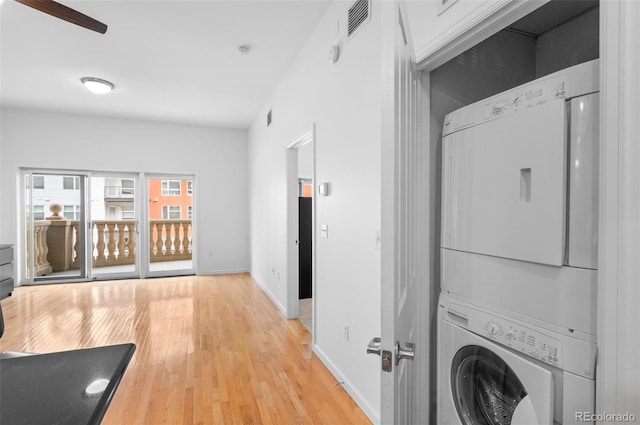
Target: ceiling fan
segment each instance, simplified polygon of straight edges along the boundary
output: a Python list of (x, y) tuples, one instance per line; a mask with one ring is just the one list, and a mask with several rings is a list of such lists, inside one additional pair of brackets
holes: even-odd
[(66, 6), (55, 1), (51, 0), (15, 0), (18, 2), (58, 18), (83, 27), (97, 32), (103, 34), (107, 31), (107, 25)]

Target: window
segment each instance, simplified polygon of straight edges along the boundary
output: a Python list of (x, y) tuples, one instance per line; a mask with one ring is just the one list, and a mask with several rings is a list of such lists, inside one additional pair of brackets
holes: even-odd
[(121, 182), (122, 191), (122, 195), (134, 195), (134, 180), (124, 179)]
[(63, 188), (66, 190), (78, 190), (80, 187), (80, 181), (79, 177), (75, 176), (64, 176), (63, 179)]
[(44, 176), (40, 175), (34, 175), (33, 178), (33, 188), (36, 189), (44, 189)]
[(121, 211), (121, 219), (124, 220), (131, 220), (135, 219), (135, 215), (134, 206), (132, 205), (125, 205), (127, 206), (122, 206)]
[(181, 196), (181, 180), (162, 180), (162, 196)]
[(192, 196), (193, 194), (193, 181), (191, 180), (187, 180), (187, 192), (188, 196)]
[(34, 205), (33, 208), (33, 215), (34, 215), (33, 219), (36, 220), (44, 220), (45, 216), (44, 211), (44, 205)]
[(193, 211), (193, 207), (190, 205), (186, 208), (188, 208), (188, 219), (191, 220), (192, 220)]
[(112, 220), (113, 220), (117, 219), (118, 215), (117, 212), (117, 208), (114, 206), (111, 206), (107, 207), (107, 219)]
[(181, 207), (179, 206), (168, 206), (164, 205), (166, 206), (162, 206), (162, 219), (180, 219), (181, 217)]
[(63, 208), (63, 214), (66, 219), (73, 220), (79, 220), (80, 218), (80, 209), (79, 205), (64, 205)]

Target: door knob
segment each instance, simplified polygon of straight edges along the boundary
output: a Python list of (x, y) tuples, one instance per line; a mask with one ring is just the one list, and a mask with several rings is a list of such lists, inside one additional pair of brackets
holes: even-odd
[(375, 354), (380, 356), (381, 352), (381, 338), (379, 337), (374, 337), (369, 343), (367, 347), (367, 354)]
[(395, 363), (397, 367), (401, 359), (405, 359), (413, 361), (415, 356), (415, 347), (414, 343), (409, 343), (411, 342), (406, 343), (404, 347), (401, 347), (399, 341), (396, 341), (395, 350)]

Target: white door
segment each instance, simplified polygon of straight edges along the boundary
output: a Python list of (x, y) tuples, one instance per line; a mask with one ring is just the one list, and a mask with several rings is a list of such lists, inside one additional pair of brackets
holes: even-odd
[(380, 2), (383, 36), (383, 79), (388, 84), (384, 87), (382, 102), (382, 219), (381, 241), (382, 261), (382, 287), (381, 291), (382, 315), (381, 339), (372, 343), (369, 350), (381, 354), (381, 424), (404, 424), (427, 423), (429, 415), (428, 372), (429, 366), (428, 347), (429, 321), (427, 313), (429, 286), (428, 247), (429, 215), (427, 211), (428, 185), (424, 180), (424, 167), (428, 158), (428, 147), (421, 144), (418, 130), (419, 74), (412, 57), (412, 47), (403, 23), (404, 10), (396, 3)]

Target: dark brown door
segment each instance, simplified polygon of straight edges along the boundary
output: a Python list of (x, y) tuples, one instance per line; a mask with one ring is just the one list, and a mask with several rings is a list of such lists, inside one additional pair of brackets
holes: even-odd
[(298, 234), (299, 246), (299, 299), (312, 298), (312, 198), (299, 197), (299, 230)]

